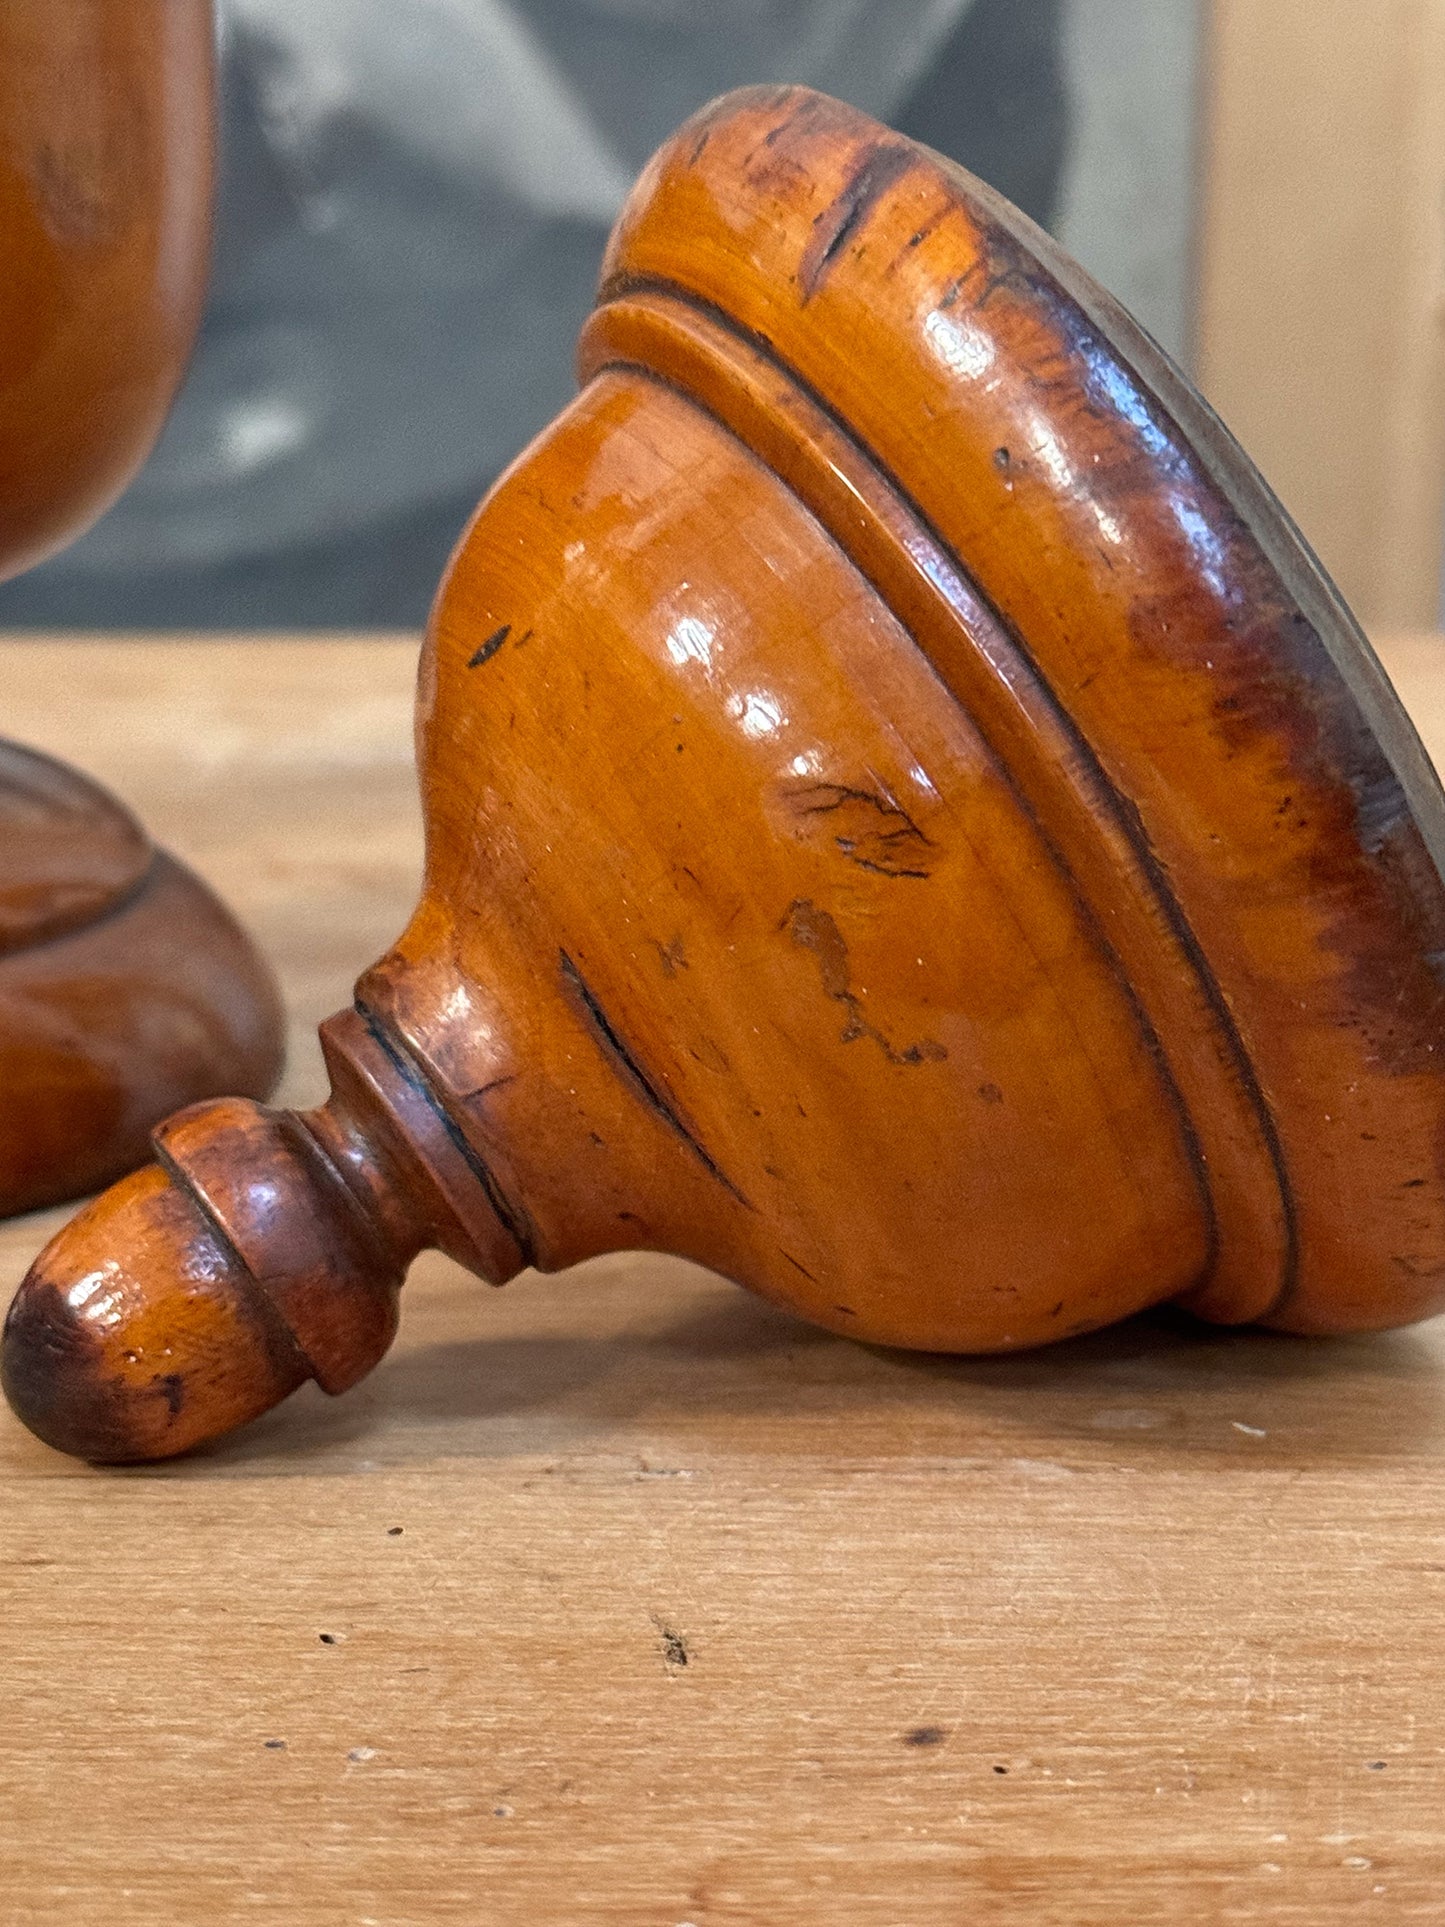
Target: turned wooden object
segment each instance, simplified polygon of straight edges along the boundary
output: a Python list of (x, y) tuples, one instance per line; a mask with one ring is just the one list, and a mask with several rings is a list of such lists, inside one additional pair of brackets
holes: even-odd
[(837, 1332), (884, 1344), (963, 1351), (1035, 1346), (1171, 1300), (1208, 1319), (1322, 1333), (1402, 1324), (1445, 1305), (1444, 798), (1418, 742), (1350, 616), (1238, 448), (1158, 350), (1041, 234), (976, 180), (837, 103), (794, 89), (735, 94), (693, 119), (650, 164), (619, 223), (581, 349), (582, 393), (497, 484), (464, 537), (439, 596), (421, 664), (417, 732), (428, 835), (424, 894), (408, 929), (323, 1032), (333, 1094), (300, 1116), (233, 1100), (185, 1111), (156, 1133), (157, 1161), (84, 1212), (39, 1258), (11, 1311), (2, 1362), (10, 1399), (43, 1439), (94, 1459), (159, 1458), (260, 1413), (308, 1377), (339, 1393), (386, 1351), (409, 1259), (435, 1244), (490, 1282), (629, 1246), (684, 1253)]
[(99, 787), (50, 758), (0, 741), (0, 1216), (81, 1196), (147, 1160), (152, 1127), (175, 1108), (227, 1088), (265, 1095), (279, 1071), (284, 1033), (279, 999), (271, 975), (223, 905), (175, 859), (155, 849), (133, 817)]
[(0, 576), (14, 575), (63, 547), (112, 504), (152, 448), (182, 376), (200, 318), (208, 270), (214, 162), (214, 24), (210, 0), (6, 0), (0, 12), (0, 236), (5, 272), (0, 277)]
[[(33, 565), (89, 525), (116, 497), (150, 450), (182, 374), (202, 308), (209, 248), (214, 112), (213, 22), (209, 0), (4, 0), (0, 31), (0, 579)], [(129, 814), (88, 780), (20, 746), (0, 742), (0, 1216), (57, 1202), (108, 1182), (146, 1158), (151, 1127), (176, 1106), (226, 1088), (264, 1095), (279, 1070), (283, 1026), (275, 985), (232, 920), (200, 882), (151, 845)]]

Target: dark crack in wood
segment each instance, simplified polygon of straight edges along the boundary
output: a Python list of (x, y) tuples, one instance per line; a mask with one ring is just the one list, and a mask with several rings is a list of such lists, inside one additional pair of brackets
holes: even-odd
[(787, 801), (794, 814), (803, 818), (828, 818), (833, 841), (844, 856), (860, 868), (890, 877), (926, 880), (931, 874), (930, 855), (934, 846), (904, 809), (891, 797), (875, 789), (821, 782), (793, 792)]
[(800, 259), (796, 276), (803, 306), (816, 294), (833, 263), (840, 257), (879, 198), (913, 166), (913, 149), (898, 142), (879, 142), (866, 151), (838, 196), (815, 218), (813, 234)]
[(566, 950), (559, 950), (560, 972), (575, 1004), (579, 1006), (605, 1054), (654, 1113), (682, 1140), (712, 1177), (746, 1209), (754, 1209), (749, 1200), (724, 1171), (685, 1122), (623, 1038)]

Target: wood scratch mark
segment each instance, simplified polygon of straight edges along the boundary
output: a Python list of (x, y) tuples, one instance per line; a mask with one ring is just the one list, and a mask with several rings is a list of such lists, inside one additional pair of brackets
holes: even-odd
[(866, 151), (838, 196), (816, 217), (813, 234), (800, 259), (796, 276), (804, 306), (817, 291), (831, 267), (860, 228), (871, 208), (893, 183), (910, 170), (913, 164), (913, 150), (897, 142), (879, 142)]
[(704, 1168), (746, 1209), (754, 1208), (685, 1122), (617, 1030), (596, 995), (567, 951), (558, 951), (562, 978), (605, 1052), (654, 1113), (685, 1143)]

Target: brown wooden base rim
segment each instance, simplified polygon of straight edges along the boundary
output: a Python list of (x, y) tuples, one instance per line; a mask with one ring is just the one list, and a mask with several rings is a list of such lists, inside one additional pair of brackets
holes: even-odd
[[(268, 968), (210, 888), (166, 851), (153, 851), (139, 879), (83, 924), (51, 931), (41, 940), (0, 955), (0, 1097), (6, 1129), (0, 1136), (0, 1218), (45, 1208), (96, 1192), (146, 1160), (149, 1130), (168, 1113), (220, 1088), (263, 1099), (276, 1084), (284, 1059), (285, 1026), (280, 994)], [(177, 1000), (187, 1009), (184, 1024), (174, 1021)], [(39, 1041), (44, 1047), (37, 1074), (32, 1057)]]

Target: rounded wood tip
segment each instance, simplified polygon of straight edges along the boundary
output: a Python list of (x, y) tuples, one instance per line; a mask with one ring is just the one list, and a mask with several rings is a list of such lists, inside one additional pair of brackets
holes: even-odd
[(521, 1261), (491, 1207), (466, 1195), (470, 1176), (433, 1109), (353, 1011), (322, 1027), (334, 1096), (318, 1110), (301, 1114), (229, 1097), (177, 1112), (153, 1133), (159, 1161), (112, 1187), (59, 1233), (33, 1265), (12, 1305), (0, 1344), (0, 1387), (21, 1420), (47, 1444), (92, 1461), (125, 1462), (169, 1458), (229, 1432), (272, 1408), (309, 1377), (331, 1395), (346, 1391), (376, 1366), (396, 1335), (405, 1269), (420, 1249), (435, 1243), (488, 1277), (509, 1277)]
[(59, 1232), (33, 1265), (10, 1309), (0, 1347), (0, 1382), (14, 1411), (36, 1436), (63, 1452), (93, 1461), (119, 1463), (169, 1458), (220, 1436), (271, 1409), (311, 1375), (309, 1365), (239, 1259), (222, 1242), (191, 1195), (154, 1164), (115, 1185)]

